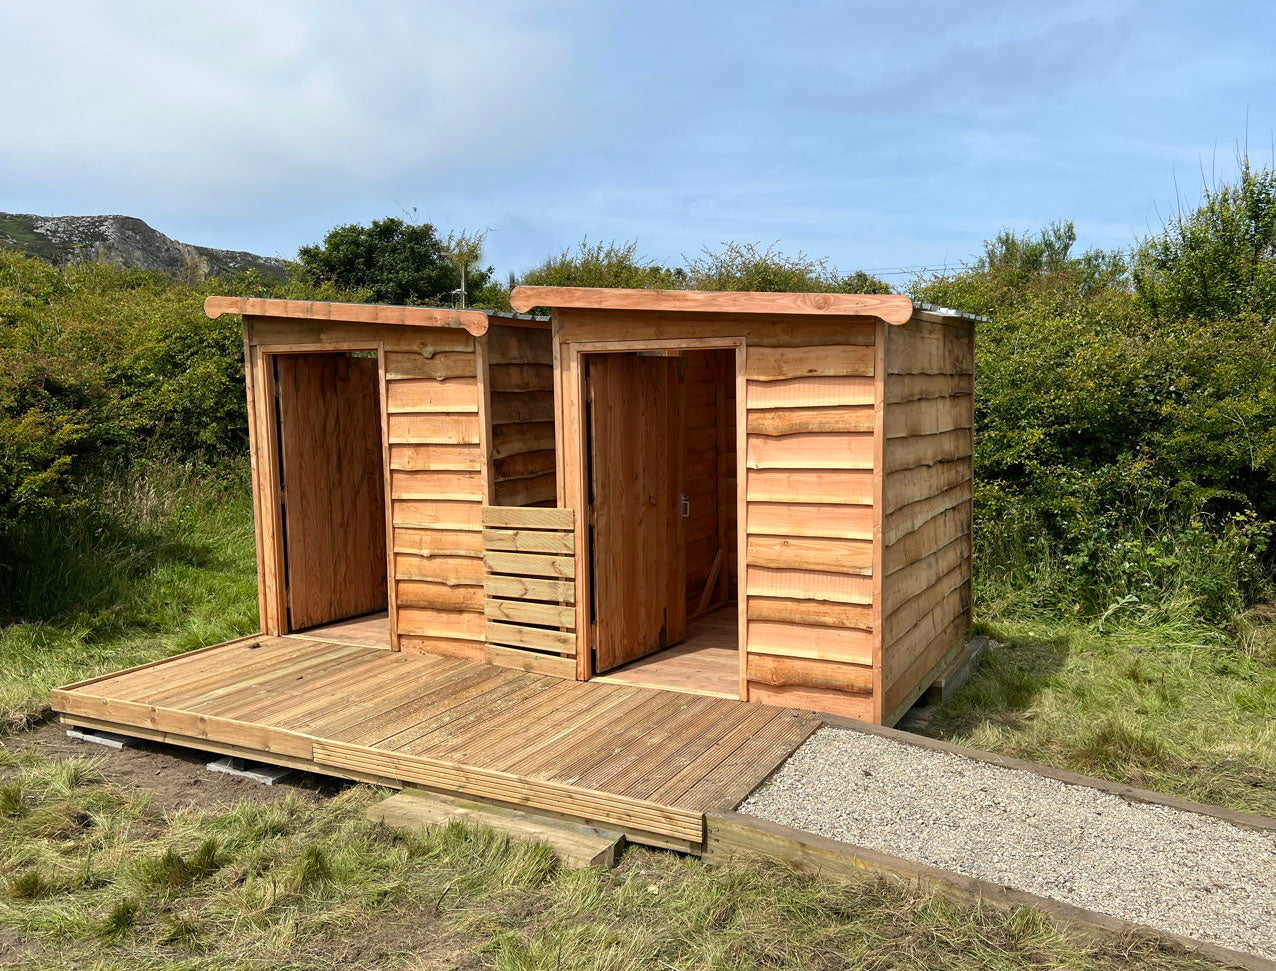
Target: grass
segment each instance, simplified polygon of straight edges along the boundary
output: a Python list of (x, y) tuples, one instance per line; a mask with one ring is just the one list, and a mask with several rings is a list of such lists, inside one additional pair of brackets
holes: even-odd
[[(489, 832), (452, 826), (409, 837), (369, 823), (362, 810), (381, 794), (359, 785), (328, 801), (245, 802), (225, 810), (160, 812), (145, 793), (113, 786), (96, 761), (46, 761), (25, 746), (23, 728), (45, 708), (48, 688), (102, 671), (237, 636), (256, 627), (251, 512), (243, 467), (207, 475), (179, 466), (99, 484), (80, 519), (46, 523), (22, 542), (3, 596), (10, 623), (0, 630), (0, 715), (11, 736), (0, 744), (0, 961), (32, 968), (183, 968), (480, 967), (531, 969), (954, 968), (1180, 969), (1210, 967), (1137, 942), (1095, 943), (1070, 935), (1035, 911), (959, 906), (917, 889), (864, 879), (849, 885), (806, 879), (776, 867), (711, 865), (665, 853), (633, 849), (616, 873), (562, 871), (543, 847), (508, 843)], [(1006, 643), (991, 652), (976, 680), (940, 715), (937, 731), (973, 744), (1241, 808), (1275, 812), (1272, 728), (1276, 678), (1259, 653), (1188, 621), (1094, 625), (1062, 620), (993, 601), (989, 631)]]
[(633, 849), (617, 872), (563, 870), (543, 845), (511, 843), (488, 830), (451, 824), (411, 836), (373, 823), (362, 812), (381, 792), (358, 785), (325, 802), (306, 802), (291, 795), (271, 804), (243, 803), (224, 811), (157, 812), (145, 794), (125, 792), (104, 781), (93, 762), (36, 760), (9, 747), (1, 776), (22, 795), (8, 804), (0, 831), (0, 870), (9, 875), (0, 899), (0, 954), (25, 967), (168, 968), (495, 967), (499, 969), (716, 969), (951, 968), (1187, 969), (1212, 967), (1137, 941), (1096, 944), (1067, 934), (1037, 912), (954, 905), (937, 896), (868, 878), (846, 885), (803, 878), (775, 866), (715, 866), (667, 853)]
[(87, 491), (81, 515), (35, 520), (10, 538), (5, 572), (0, 579), (0, 732), (19, 728), (46, 710), (50, 688), (93, 675), (257, 631), (255, 558), (247, 463), (212, 474), (181, 465), (153, 466), (145, 472), (98, 482)]
[(1276, 667), (1208, 629), (1177, 625), (1126, 627), (1101, 633), (1092, 626), (1008, 617), (980, 626), (1003, 644), (988, 651), (974, 679), (941, 712), (928, 730), (949, 740), (1230, 808), (1276, 815)]

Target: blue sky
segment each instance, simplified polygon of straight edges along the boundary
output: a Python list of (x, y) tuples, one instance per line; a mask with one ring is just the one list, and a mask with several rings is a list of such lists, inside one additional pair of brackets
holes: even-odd
[(1256, 162), (1271, 164), (1276, 126), (1276, 4), (1268, 2), (842, 3), (662, 2), (325, 2), (233, 0), (204, 4), (60, 1), (7, 3), (0, 10), (7, 79), (0, 90), (0, 210), (53, 214), (118, 212), (138, 216), (182, 241), (289, 256), (334, 225), (410, 211), (442, 228), (488, 229), (488, 258), (500, 272), (521, 270), (580, 239), (637, 239), (644, 254), (670, 263), (726, 240), (759, 241), (826, 258), (843, 270), (936, 267), (969, 259), (999, 228), (1035, 229), (1054, 219), (1074, 219), (1084, 245), (1121, 246), (1154, 227), (1180, 196), (1197, 199), (1203, 174), (1234, 172), (1237, 147), (1246, 137)]

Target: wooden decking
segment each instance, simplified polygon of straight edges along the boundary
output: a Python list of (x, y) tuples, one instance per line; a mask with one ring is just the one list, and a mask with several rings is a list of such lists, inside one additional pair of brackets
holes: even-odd
[(819, 718), (792, 710), (626, 685), (564, 680), (464, 660), (293, 637), (259, 636), (204, 649), (53, 691), (52, 706), (69, 722), (361, 780), (414, 785), (533, 808), (623, 829), (636, 841), (696, 850), (702, 846), (705, 812), (732, 808), (818, 727)]
[(337, 644), (343, 644), (382, 648), (389, 648), (391, 644), (389, 620), (387, 611), (375, 613), (312, 628), (290, 635)]
[(737, 699), (739, 695), (739, 659), (737, 606), (732, 603), (689, 623), (686, 640), (677, 645), (635, 661), (602, 675), (594, 676), (597, 681), (708, 695), (721, 698)]

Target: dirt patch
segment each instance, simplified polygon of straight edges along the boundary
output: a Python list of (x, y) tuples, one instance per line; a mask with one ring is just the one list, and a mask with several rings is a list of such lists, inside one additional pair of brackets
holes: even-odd
[(55, 720), (49, 720), (27, 731), (4, 737), (3, 743), (14, 752), (29, 750), (49, 759), (91, 758), (99, 763), (101, 772), (108, 781), (130, 792), (145, 792), (151, 796), (157, 809), (164, 811), (195, 807), (204, 810), (230, 807), (245, 800), (267, 803), (283, 800), (288, 794), (316, 802), (333, 796), (351, 784), (343, 780), (296, 771), (275, 785), (269, 786), (253, 781), (208, 771), (206, 764), (219, 756), (200, 751), (140, 740), (135, 748), (117, 749), (73, 739), (66, 735), (66, 727)]
[(344, 939), (304, 955), (312, 960), (320, 960), (335, 968), (382, 968), (396, 966), (403, 962), (414, 971), (471, 971), (492, 966), (492, 960), (479, 952), (479, 938), (461, 934), (449, 927), (443, 918), (415, 908), (399, 907), (386, 912), (351, 929)]

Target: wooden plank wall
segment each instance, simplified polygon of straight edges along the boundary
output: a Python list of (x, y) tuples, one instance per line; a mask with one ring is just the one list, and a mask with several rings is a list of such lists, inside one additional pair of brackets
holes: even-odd
[(573, 509), (484, 506), (483, 513), (486, 637), (485, 659), (491, 664), (569, 679), (576, 679), (576, 642), (574, 513)]
[(808, 708), (863, 718), (872, 718), (876, 643), (873, 626), (875, 326), (872, 322), (847, 318), (840, 333), (803, 339), (801, 326), (751, 336), (746, 351), (746, 537), (747, 695), (750, 700)]
[[(557, 337), (562, 343), (643, 340), (686, 341), (685, 348), (721, 339), (744, 340), (737, 379), (743, 384), (744, 404), (737, 403), (738, 420), (745, 425), (745, 479), (739, 504), (746, 561), (741, 593), (746, 645), (741, 670), (741, 696), (753, 700), (873, 719), (875, 662), (878, 658), (873, 597), (876, 318), (780, 316), (720, 313), (637, 312), (557, 309)], [(564, 425), (570, 435), (576, 421), (576, 375), (564, 373)], [(574, 475), (565, 477), (565, 504), (583, 501)], [(559, 357), (570, 361), (565, 345)]]
[(964, 322), (943, 323), (920, 315), (907, 324), (887, 328), (886, 373), (884, 382), (883, 589), (882, 673), (884, 689), (882, 720), (892, 723), (962, 640), (971, 622), (971, 529), (973, 429), (974, 327)]
[(391, 609), (392, 632), (399, 648), (481, 659), (484, 645), (483, 578), (481, 511), (484, 497), (476, 340), (463, 329), (373, 325), (341, 322), (247, 317), (246, 340), (263, 349), (285, 345), (318, 349), (335, 346), (380, 346), (384, 356), (385, 429), (390, 476), (389, 493), (394, 582)]
[(420, 332), (417, 328), (399, 328), (394, 349), (386, 349), (386, 393), (399, 648), (477, 659), (482, 657), (484, 632), (481, 509), (485, 494), (482, 464), (480, 393), (475, 339), (462, 330)]
[(549, 328), (493, 324), (485, 338), (487, 358), (487, 392), (489, 400), (491, 477), (491, 503), (506, 506), (554, 506), (556, 502), (556, 464), (554, 419), (552, 338)]
[(735, 598), (737, 578), (736, 533), (735, 367), (733, 350), (687, 351), (687, 411), (685, 489), (690, 505), (690, 516), (686, 524), (686, 577), (687, 614), (689, 618), (711, 611)]

